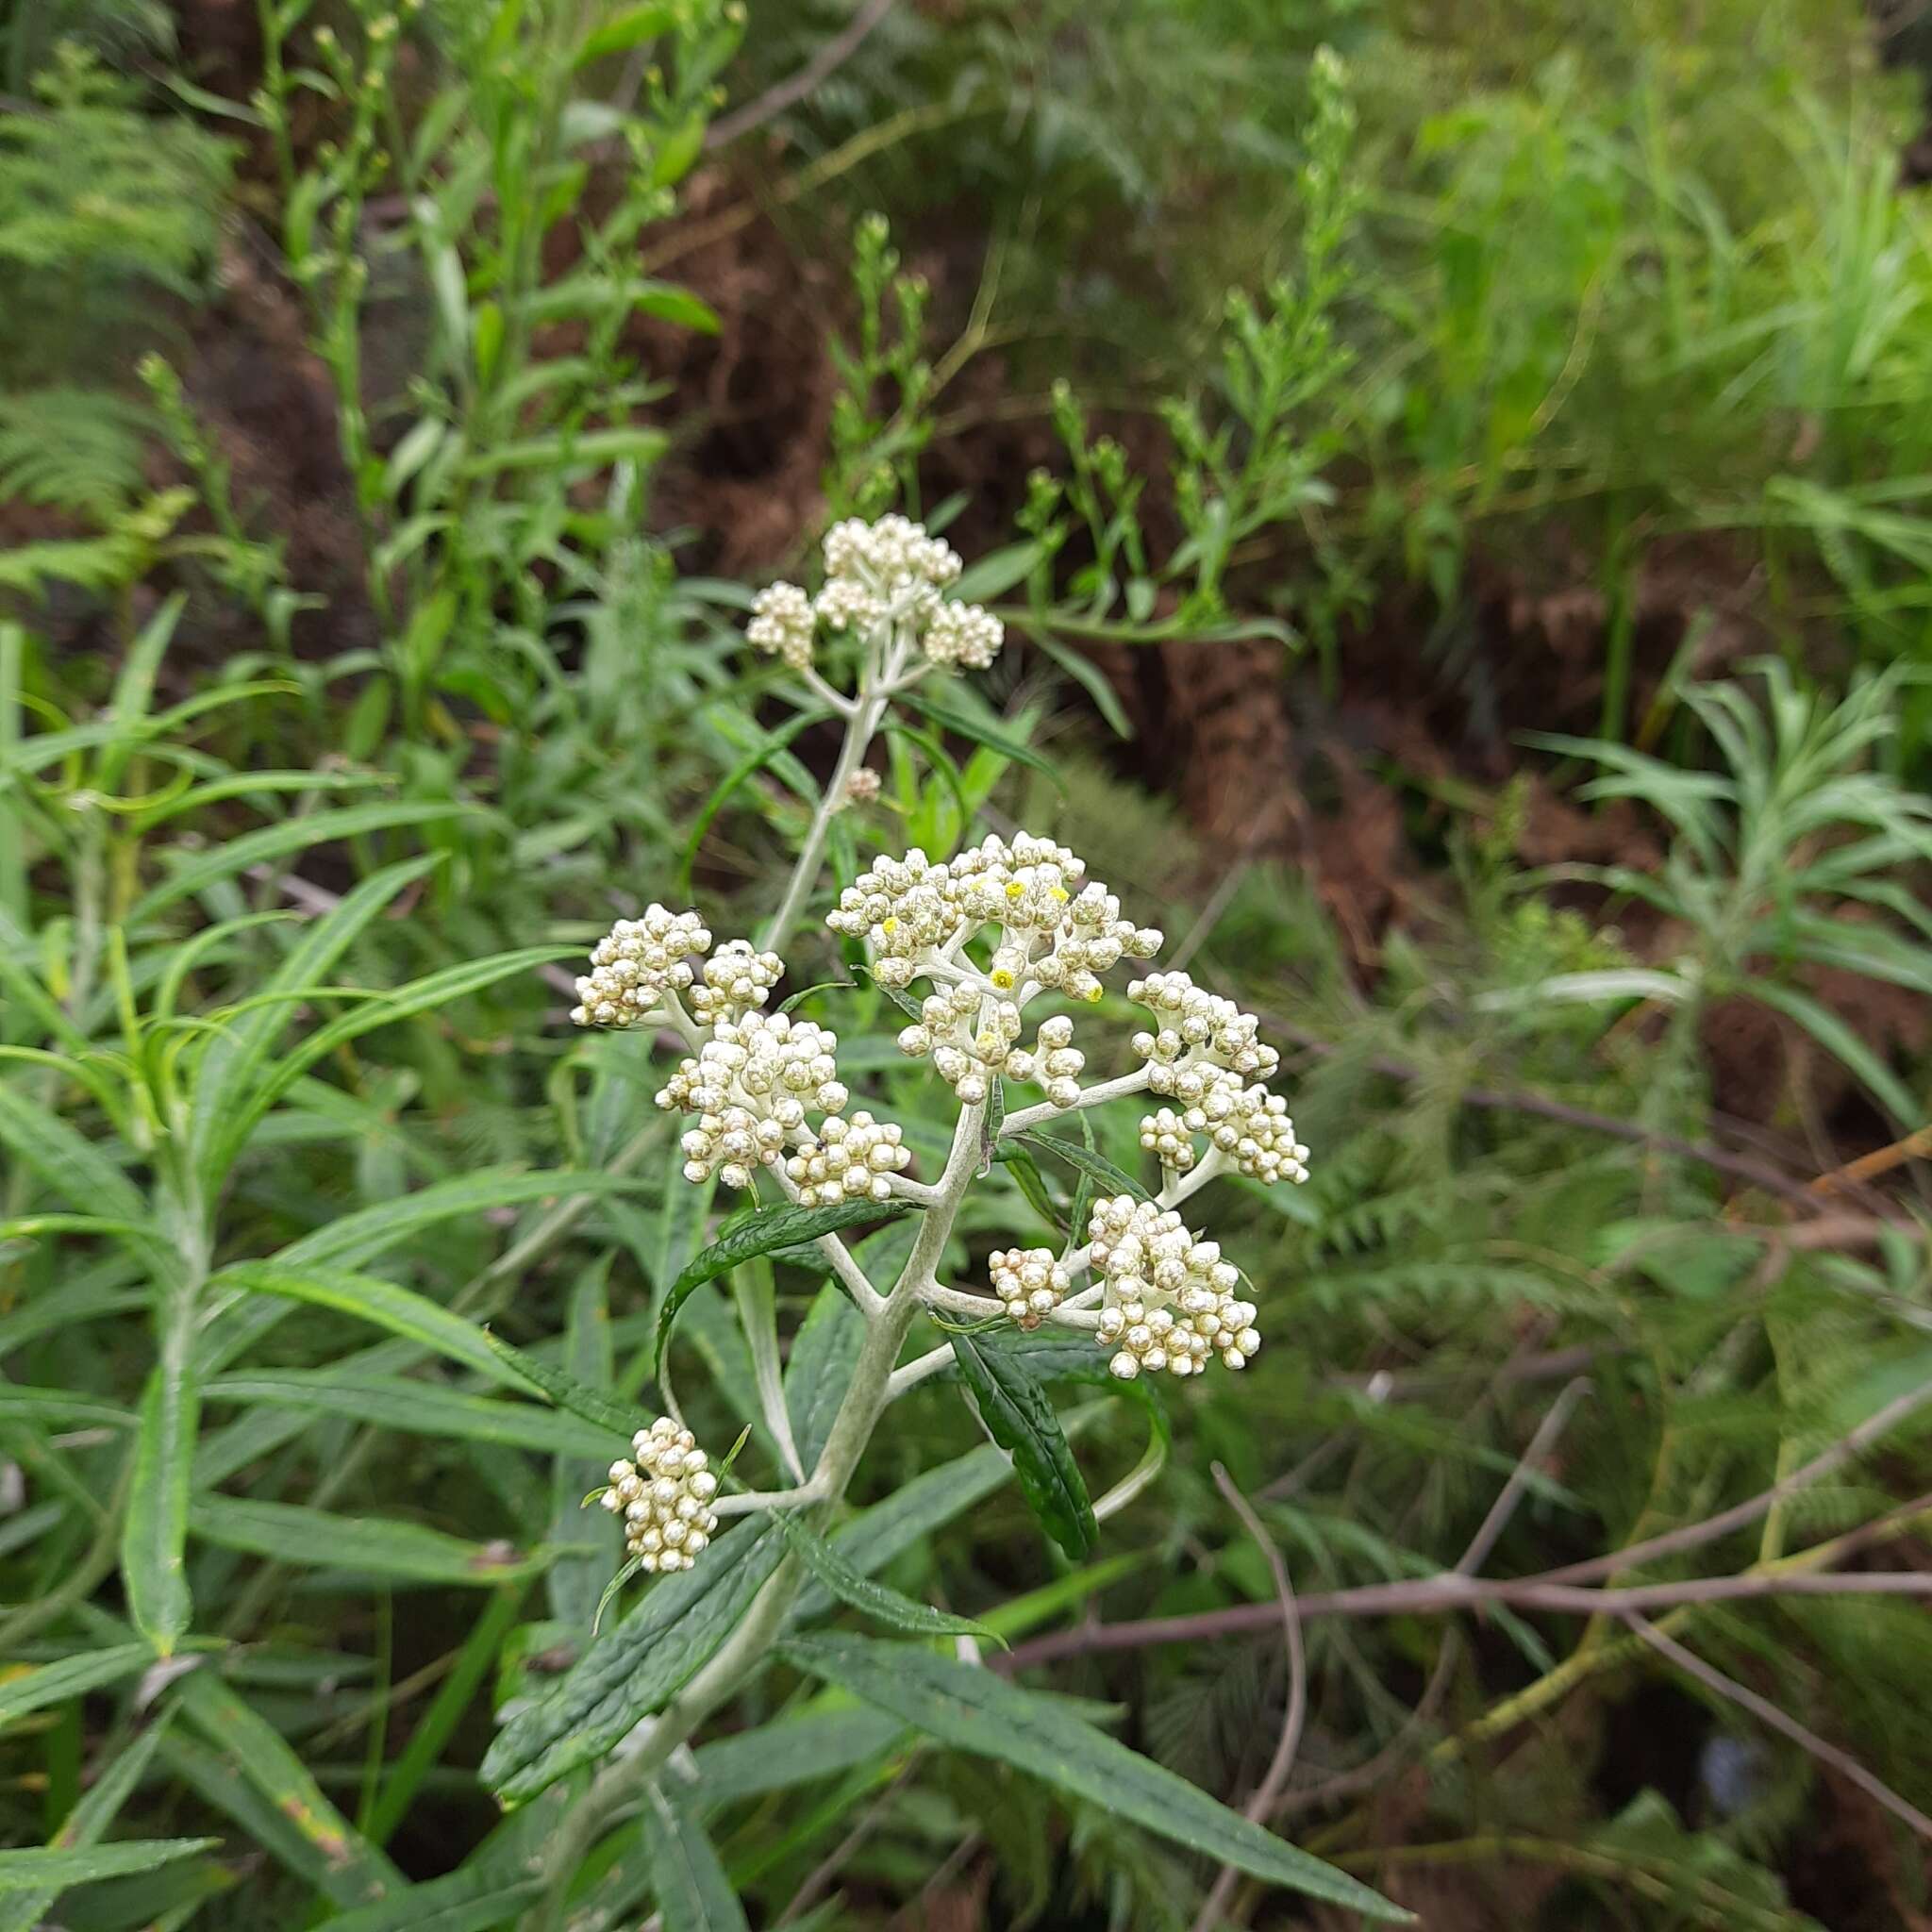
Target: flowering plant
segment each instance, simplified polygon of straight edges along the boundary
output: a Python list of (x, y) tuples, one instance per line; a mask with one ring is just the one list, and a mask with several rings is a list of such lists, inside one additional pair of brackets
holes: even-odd
[[(913, 1390), (944, 1377), (959, 1385), (991, 1440), (991, 1478), (1011, 1472), (1049, 1534), (1076, 1556), (1160, 1469), (1166, 1423), (1139, 1468), (1094, 1502), (1045, 1389), (1055, 1378), (1091, 1379), (1151, 1404), (1141, 1380), (1241, 1369), (1261, 1344), (1258, 1309), (1241, 1270), (1181, 1210), (1221, 1174), (1268, 1183), (1306, 1179), (1307, 1153), (1267, 1079), (1279, 1064), (1253, 1016), (1178, 972), (1143, 971), (1124, 991), (1147, 1017), (1111, 1077), (1092, 1079), (1074, 1013), (1103, 999), (1106, 974), (1158, 956), (1163, 935), (1133, 921), (1073, 850), (1024, 832), (985, 838), (942, 859), (917, 849), (874, 858), (839, 891), (824, 924), (906, 1018), (896, 1052), (928, 1066), (952, 1101), (952, 1124), (928, 1165), (907, 1130), (841, 1077), (840, 1036), (773, 999), (791, 975), (781, 952), (815, 882), (826, 837), (888, 704), (922, 676), (988, 663), (1001, 644), (998, 620), (945, 594), (961, 577), (958, 558), (915, 524), (893, 517), (833, 529), (819, 593), (779, 584), (758, 598), (749, 641), (782, 658), (847, 725), (829, 784), (778, 910), (761, 937), (718, 941), (699, 912), (654, 904), (611, 928), (576, 984), (578, 1026), (648, 1030), (678, 1053), (656, 1106), (682, 1118), (683, 1181), (747, 1199), (667, 1289), (658, 1321), (658, 1387), (667, 1413), (634, 1428), (598, 1499), (624, 1521), (628, 1559), (609, 1591), (643, 1573), (656, 1580), (549, 1694), (511, 1714), (484, 1768), (507, 1801), (520, 1801), (622, 1745), (566, 1815), (548, 1857), (558, 1925), (575, 1862), (640, 1792), (661, 1793), (697, 1727), (774, 1658), (838, 1685), (961, 1748), (1010, 1758), (1260, 1876), (1391, 1917), (1379, 1897), (979, 1663), (980, 1631), (872, 1578), (892, 1538), (856, 1534), (891, 1502), (828, 1536), (885, 1411)], [(770, 1296), (737, 1300), (766, 1436), (791, 1486), (754, 1491), (702, 1448), (677, 1410), (668, 1350), (681, 1311), (709, 1282), (779, 1254), (813, 1257), (831, 1279), (784, 1369)], [(1059, 1244), (994, 1247), (979, 1287), (953, 1269), (965, 1202), (997, 1164), (1030, 1164), (1037, 1147), (1066, 1156), (1083, 1178)], [(1091, 1148), (1041, 1130), (1131, 1098), (1148, 1106), (1139, 1135), (1161, 1174), (1151, 1191)], [(854, 1638), (800, 1638), (811, 1590), (915, 1636), (952, 1638), (956, 1656)], [(857, 670), (848, 694), (820, 669), (843, 656)], [(921, 1320), (946, 1338), (908, 1354)], [(855, 1241), (860, 1224), (904, 1224)]]

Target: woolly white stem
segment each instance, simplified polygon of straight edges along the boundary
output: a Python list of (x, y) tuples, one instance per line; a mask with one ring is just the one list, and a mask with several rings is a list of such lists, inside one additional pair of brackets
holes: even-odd
[(1113, 1100), (1144, 1091), (1148, 1088), (1149, 1068), (1143, 1065), (1132, 1073), (1084, 1090), (1071, 1108), (1063, 1108), (1048, 1101), (1008, 1115), (1002, 1128), (1002, 1137), (1007, 1138), (1031, 1130), (1063, 1115), (1103, 1105)]

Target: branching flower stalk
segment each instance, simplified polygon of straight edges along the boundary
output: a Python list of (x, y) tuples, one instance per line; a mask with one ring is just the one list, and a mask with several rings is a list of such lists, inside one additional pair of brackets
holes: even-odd
[[(929, 1064), (960, 1103), (942, 1171), (930, 1182), (912, 1177), (903, 1133), (875, 1108), (858, 1108), (838, 1071), (836, 1033), (765, 1007), (787, 969), (777, 952), (813, 885), (828, 824), (891, 698), (938, 664), (985, 664), (999, 646), (996, 622), (941, 597), (958, 559), (913, 525), (841, 525), (826, 541), (827, 585), (815, 601), (783, 584), (759, 598), (750, 639), (812, 678), (818, 627), (851, 627), (863, 641), (857, 696), (821, 691), (849, 721), (840, 761), (762, 950), (741, 940), (718, 944), (699, 913), (654, 905), (599, 942), (573, 1016), (579, 1024), (671, 1032), (690, 1049), (657, 1097), (659, 1107), (695, 1117), (682, 1138), (686, 1178), (845, 1217), (847, 1202), (909, 1207), (918, 1216), (909, 1254), (883, 1292), (836, 1230), (818, 1232), (817, 1247), (865, 1323), (858, 1361), (820, 1455), (794, 1489), (724, 1494), (674, 1410), (613, 1462), (606, 1506), (621, 1513), (640, 1567), (682, 1570), (703, 1560), (721, 1518), (837, 1508), (888, 1406), (945, 1366), (949, 1348), (899, 1361), (915, 1319), (924, 1312), (954, 1327), (1058, 1328), (1091, 1342), (1117, 1379), (1241, 1369), (1260, 1345), (1256, 1308), (1218, 1243), (1186, 1227), (1179, 1208), (1216, 1177), (1234, 1171), (1263, 1182), (1306, 1179), (1307, 1152), (1265, 1080), (1279, 1063), (1252, 1017), (1179, 972), (1149, 972), (1127, 988), (1151, 1020), (1131, 1041), (1137, 1067), (1089, 1085), (1072, 1015), (1057, 1009), (1025, 1027), (1029, 1007), (1092, 1005), (1115, 966), (1154, 958), (1163, 935), (1133, 923), (1075, 854), (1045, 838), (987, 839), (941, 862), (917, 850), (874, 859), (840, 896), (825, 924), (865, 947), (872, 977), (910, 1006), (906, 988), (927, 989), (897, 1046)], [(990, 1136), (1008, 1141), (1059, 1117), (1145, 1093), (1166, 1103), (1142, 1120), (1140, 1140), (1163, 1169), (1158, 1195), (1121, 1191), (1092, 1202), (1086, 1239), (1061, 1255), (1014, 1242), (990, 1257), (991, 1293), (941, 1282), (939, 1274), (964, 1199), (986, 1168)], [(564, 1820), (552, 1845), (541, 1925), (559, 1929), (581, 1858), (682, 1743), (771, 1657), (806, 1574), (790, 1549), (721, 1647), (608, 1766)], [(1119, 1507), (1158, 1471), (1153, 1455), (1102, 1503)], [(764, 1402), (774, 1446), (791, 1442), (775, 1386)], [(1040, 1101), (992, 1115), (1007, 1085), (1038, 1089)]]

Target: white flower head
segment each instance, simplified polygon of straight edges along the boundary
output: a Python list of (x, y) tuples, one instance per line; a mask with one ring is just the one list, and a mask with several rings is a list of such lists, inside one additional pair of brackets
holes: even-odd
[(691, 987), (695, 975), (689, 960), (708, 951), (713, 939), (693, 909), (674, 913), (654, 902), (638, 920), (620, 920), (591, 953), (591, 973), (577, 978), (575, 988), (580, 1004), (570, 1014), (576, 1025), (625, 1028), (658, 1015), (664, 1007), (666, 991), (675, 994)]
[(816, 623), (811, 600), (800, 587), (780, 581), (761, 591), (754, 600), (754, 614), (746, 631), (747, 641), (763, 653), (775, 656), (794, 670), (805, 671), (812, 664)]
[(904, 1146), (901, 1126), (877, 1121), (867, 1111), (858, 1111), (848, 1118), (827, 1116), (815, 1136), (807, 1134), (785, 1165), (789, 1177), (797, 1185), (802, 1205), (835, 1205), (844, 1200), (867, 1198), (882, 1202), (891, 1197), (890, 1175), (903, 1172), (909, 1163), (909, 1150)]
[(991, 1282), (1014, 1323), (1023, 1330), (1036, 1330), (1063, 1299), (1070, 1286), (1069, 1274), (1048, 1248), (994, 1250), (989, 1261)]
[(609, 1482), (601, 1498), (603, 1507), (623, 1519), (628, 1553), (646, 1573), (672, 1573), (691, 1568), (717, 1531), (718, 1518), (711, 1506), (719, 1482), (691, 1432), (668, 1417), (659, 1417), (632, 1439), (632, 1457), (614, 1461), (608, 1470)]
[(1185, 1377), (1204, 1371), (1216, 1357), (1229, 1369), (1241, 1370), (1260, 1346), (1254, 1304), (1238, 1298), (1239, 1271), (1222, 1259), (1219, 1244), (1191, 1235), (1176, 1212), (1124, 1194), (1096, 1201), (1090, 1215), (1091, 1265), (1105, 1286), (1096, 1336), (1101, 1346), (1113, 1351), (1108, 1367), (1116, 1377), (1130, 1381), (1145, 1371)]
[(785, 974), (785, 963), (774, 952), (757, 952), (748, 941), (733, 940), (719, 947), (704, 964), (702, 982), (691, 987), (688, 1003), (694, 1016), (707, 1023), (741, 1017), (748, 1008), (764, 1007), (770, 991)]
[(1150, 974), (1129, 984), (1129, 997), (1153, 1008), (1159, 1030), (1134, 1035), (1133, 1049), (1147, 1063), (1150, 1090), (1174, 1103), (1141, 1118), (1140, 1141), (1174, 1174), (1192, 1170), (1199, 1157), (1196, 1139), (1203, 1136), (1241, 1174), (1262, 1182), (1307, 1181), (1308, 1148), (1298, 1141), (1286, 1102), (1250, 1075), (1271, 1075), (1280, 1065), (1277, 1050), (1258, 1039), (1258, 1022), (1230, 1001), (1198, 988), (1185, 972)]

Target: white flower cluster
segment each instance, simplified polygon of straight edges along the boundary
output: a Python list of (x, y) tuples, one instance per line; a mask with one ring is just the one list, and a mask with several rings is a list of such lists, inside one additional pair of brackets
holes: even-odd
[(824, 541), (824, 584), (815, 599), (794, 584), (779, 582), (758, 593), (746, 635), (753, 646), (802, 672), (811, 666), (817, 628), (870, 632), (887, 625), (903, 625), (932, 664), (948, 669), (987, 669), (1005, 641), (1001, 622), (980, 607), (945, 601), (941, 592), (960, 575), (962, 561), (951, 546), (903, 516), (888, 515), (872, 524), (852, 518), (834, 525)]
[(1141, 1146), (1156, 1154), (1164, 1168), (1176, 1174), (1193, 1169), (1199, 1157), (1194, 1137), (1203, 1136), (1242, 1174), (1268, 1184), (1284, 1177), (1298, 1183), (1307, 1180), (1308, 1149), (1298, 1141), (1285, 1102), (1250, 1075), (1269, 1076), (1279, 1067), (1279, 1053), (1257, 1038), (1258, 1022), (1230, 1001), (1197, 987), (1186, 973), (1152, 974), (1129, 984), (1129, 997), (1154, 1009), (1160, 1030), (1136, 1033), (1131, 1044), (1147, 1065), (1151, 1091), (1177, 1103), (1143, 1117), (1140, 1133)]
[(591, 953), (591, 973), (577, 978), (575, 988), (580, 1004), (572, 1010), (571, 1018), (578, 1026), (629, 1027), (658, 1012), (667, 989), (675, 993), (691, 987), (695, 975), (688, 960), (709, 950), (713, 939), (693, 909), (675, 913), (654, 902), (640, 920), (620, 920)]
[(753, 616), (746, 632), (747, 641), (757, 649), (778, 658), (794, 671), (808, 670), (812, 660), (815, 632), (815, 619), (810, 599), (800, 587), (779, 581), (761, 591), (754, 600)]
[(845, 891), (826, 922), (834, 931), (867, 941), (876, 979), (889, 986), (904, 987), (919, 976), (957, 977), (948, 968), (966, 941), (990, 924), (1001, 929), (986, 980), (997, 991), (1046, 988), (1090, 1003), (1101, 995), (1100, 974), (1124, 957), (1152, 958), (1163, 936), (1121, 918), (1118, 899), (1097, 882), (1082, 885), (1086, 863), (1066, 848), (1022, 832), (1010, 843), (994, 836), (940, 864), (915, 847), (901, 859), (880, 858)]
[(788, 1142), (804, 1129), (807, 1104), (830, 1116), (841, 1113), (850, 1096), (837, 1077), (835, 1035), (811, 1022), (752, 1010), (735, 1020), (720, 1019), (697, 1058), (685, 1058), (656, 1099), (660, 1108), (698, 1113), (698, 1125), (682, 1137), (686, 1178), (697, 1183), (715, 1174), (727, 1188), (749, 1189), (758, 1166), (778, 1166)]
[(735, 1017), (752, 1008), (763, 1008), (770, 991), (785, 974), (785, 964), (774, 952), (758, 953), (747, 941), (736, 940), (720, 947), (705, 963), (701, 983), (691, 986), (688, 1007), (698, 1019), (708, 1024)]
[(1069, 1274), (1047, 1247), (993, 1251), (989, 1259), (991, 1282), (1013, 1322), (1024, 1330), (1036, 1330), (1047, 1315), (1061, 1303), (1070, 1286)]
[(896, 1039), (900, 1051), (911, 1057), (930, 1055), (935, 1070), (964, 1104), (984, 1102), (993, 1077), (1000, 1075), (1041, 1085), (1054, 1107), (1072, 1108), (1079, 1098), (1077, 1076), (1085, 1065), (1085, 1055), (1072, 1046), (1073, 1022), (1061, 1014), (1041, 1022), (1031, 1050), (1016, 1045), (1022, 1026), (1019, 1006), (1008, 1000), (991, 1002), (973, 984), (960, 983), (922, 1002), (920, 1022), (902, 1030)]
[(899, 1124), (875, 1121), (868, 1111), (858, 1111), (847, 1120), (835, 1114), (825, 1118), (816, 1137), (807, 1134), (786, 1164), (786, 1172), (798, 1186), (801, 1204), (832, 1206), (845, 1199), (865, 1197), (883, 1202), (891, 1197), (890, 1174), (905, 1171), (910, 1159)]
[(667, 1417), (659, 1417), (632, 1439), (633, 1458), (614, 1461), (608, 1470), (609, 1485), (601, 1497), (604, 1508), (623, 1516), (628, 1553), (645, 1572), (669, 1573), (691, 1569), (716, 1531), (719, 1518), (709, 1506), (718, 1490), (718, 1478), (708, 1470), (707, 1455), (696, 1448), (692, 1434)]
[(1230, 1369), (1241, 1369), (1260, 1346), (1254, 1304), (1236, 1298), (1239, 1272), (1222, 1259), (1219, 1244), (1190, 1235), (1177, 1213), (1124, 1194), (1096, 1201), (1090, 1215), (1091, 1266), (1106, 1284), (1097, 1334), (1101, 1346), (1114, 1348), (1108, 1369), (1118, 1379), (1132, 1380), (1143, 1371), (1185, 1376), (1201, 1372), (1215, 1355)]

